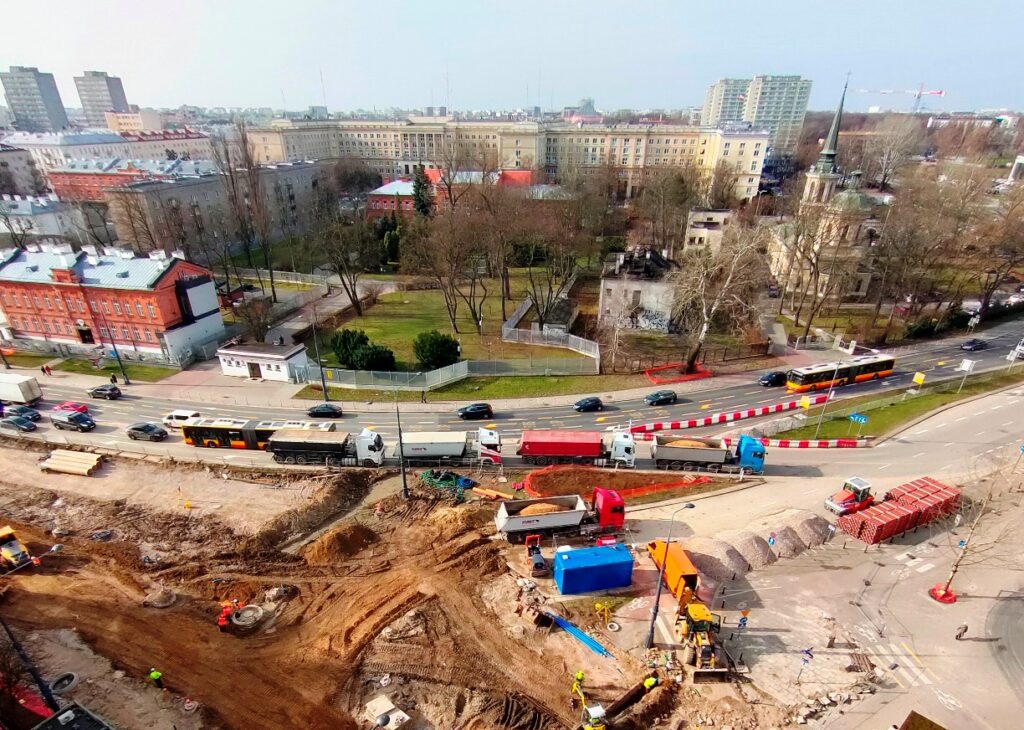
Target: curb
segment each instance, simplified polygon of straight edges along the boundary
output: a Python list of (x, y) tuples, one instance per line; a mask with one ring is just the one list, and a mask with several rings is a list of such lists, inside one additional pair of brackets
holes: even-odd
[[(630, 433), (646, 433), (655, 431), (697, 428), (778, 413), (796, 409), (801, 405), (802, 398), (759, 408), (713, 414), (702, 418), (668, 422), (657, 422), (630, 426)], [(810, 405), (816, 405), (824, 403), (828, 400), (828, 395), (817, 395), (813, 396), (804, 396), (810, 398)]]

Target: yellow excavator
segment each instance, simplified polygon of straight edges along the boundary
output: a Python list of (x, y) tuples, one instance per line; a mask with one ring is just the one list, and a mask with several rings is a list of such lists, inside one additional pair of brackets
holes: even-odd
[(11, 572), (33, 564), (38, 564), (38, 560), (31, 555), (10, 526), (0, 527), (0, 573)]
[(711, 612), (702, 602), (689, 602), (683, 608), (676, 626), (679, 639), (684, 645), (683, 663), (694, 666), (693, 679), (694, 683), (720, 680), (725, 678), (729, 669), (724, 652), (718, 644), (718, 635), (721, 630), (721, 617)]
[(576, 707), (577, 698), (582, 709), (581, 726), (582, 730), (607, 730), (607, 725), (604, 719), (606, 715), (604, 708), (600, 705), (588, 706), (588, 702), (583, 690), (583, 672), (578, 670), (571, 687), (571, 695), (573, 707)]

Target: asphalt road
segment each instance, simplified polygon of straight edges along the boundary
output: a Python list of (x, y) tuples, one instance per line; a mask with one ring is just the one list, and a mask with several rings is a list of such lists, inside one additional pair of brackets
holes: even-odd
[[(766, 405), (790, 399), (784, 388), (764, 388), (755, 383), (759, 373), (750, 373), (750, 384), (714, 386), (687, 394), (675, 406), (649, 407), (640, 399), (609, 404), (602, 412), (576, 413), (567, 407), (536, 407), (509, 413), (496, 413), (492, 420), (464, 422), (453, 413), (406, 412), (402, 417), (402, 428), (409, 431), (466, 430), (485, 425), (500, 432), (506, 444), (515, 441), (524, 429), (584, 429), (603, 430), (632, 423), (678, 420)], [(201, 411), (203, 415), (252, 419), (305, 419), (302, 412), (309, 402), (290, 408), (208, 404), (133, 395), (129, 386), (120, 401), (91, 400), (78, 388), (43, 382), (44, 398), (39, 436), (56, 441), (67, 440), (115, 448), (129, 444), (123, 430), (130, 424), (145, 421), (158, 422), (165, 413), (176, 408), (189, 407)], [(940, 343), (921, 351), (897, 355), (897, 372), (885, 380), (847, 386), (836, 391), (836, 401), (890, 388), (910, 386), (914, 371), (925, 372), (929, 380), (956, 375), (956, 368), (965, 356), (977, 361), (978, 371), (1008, 364), (1004, 357), (1019, 341), (1024, 325), (1009, 322), (990, 329), (981, 337), (991, 343), (987, 350), (967, 354), (958, 348), (962, 340)], [(88, 402), (99, 427), (92, 434), (81, 434), (64, 431), (54, 433), (46, 414), (48, 408), (64, 399)], [(394, 413), (360, 412), (345, 405), (346, 415), (336, 421), (338, 430), (357, 431), (365, 427), (377, 430), (389, 443), (397, 440), (397, 425)], [(167, 441), (153, 447), (152, 452), (196, 458), (195, 449), (182, 445), (179, 434), (173, 433)], [(268, 463), (269, 458), (262, 454), (212, 454), (206, 458), (250, 464)], [(721, 426), (693, 430), (694, 434), (716, 433), (725, 429)]]

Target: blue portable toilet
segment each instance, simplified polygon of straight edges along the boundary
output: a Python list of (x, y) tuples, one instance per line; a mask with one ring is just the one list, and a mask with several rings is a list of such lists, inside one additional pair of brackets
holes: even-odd
[(554, 554), (554, 579), (559, 592), (564, 595), (594, 592), (627, 586), (631, 584), (634, 560), (627, 546), (620, 544), (615, 545), (576, 549)]

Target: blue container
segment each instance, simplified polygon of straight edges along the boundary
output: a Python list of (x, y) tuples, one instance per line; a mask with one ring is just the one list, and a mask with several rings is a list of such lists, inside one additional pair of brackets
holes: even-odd
[(620, 544), (616, 545), (577, 549), (556, 553), (554, 559), (554, 579), (560, 593), (564, 595), (594, 592), (627, 586), (631, 584), (633, 565), (633, 558), (627, 546)]

